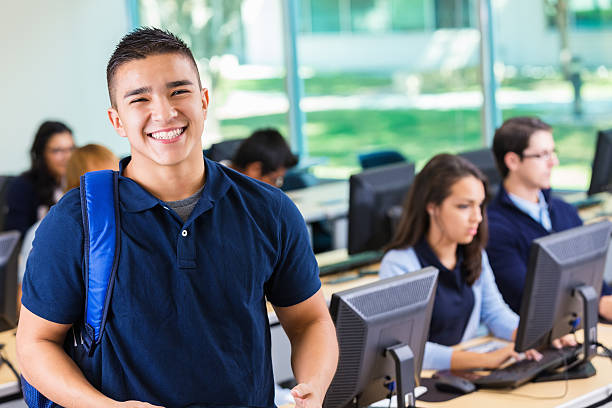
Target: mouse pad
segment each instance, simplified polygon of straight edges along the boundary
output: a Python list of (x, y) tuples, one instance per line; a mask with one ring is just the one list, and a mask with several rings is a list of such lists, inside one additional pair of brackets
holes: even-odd
[(436, 379), (430, 378), (420, 378), (420, 385), (427, 387), (427, 392), (419, 397), (418, 400), (425, 402), (443, 402), (448, 401), (466, 394), (451, 393), (438, 390), (435, 386)]

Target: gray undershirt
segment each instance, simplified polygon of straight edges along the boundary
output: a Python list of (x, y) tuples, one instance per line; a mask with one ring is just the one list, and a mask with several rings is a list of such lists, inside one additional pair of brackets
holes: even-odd
[(198, 202), (204, 187), (203, 185), (198, 191), (189, 197), (182, 200), (165, 202), (167, 205), (179, 215), (183, 222), (187, 220)]

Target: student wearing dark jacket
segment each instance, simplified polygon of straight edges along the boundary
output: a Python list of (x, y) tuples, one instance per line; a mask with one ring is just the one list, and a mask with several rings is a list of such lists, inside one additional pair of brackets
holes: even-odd
[(56, 203), (63, 194), (63, 181), (66, 171), (66, 165), (75, 146), (71, 129), (61, 122), (51, 121), (46, 121), (39, 127), (30, 150), (31, 165), (30, 169), (14, 179), (7, 189), (7, 204), (8, 210), (4, 230), (18, 230), (23, 234), (35, 223), (46, 215), (50, 207)]
[[(530, 247), (534, 239), (582, 225), (582, 221), (574, 207), (551, 195), (550, 188), (550, 177), (552, 168), (558, 164), (551, 127), (539, 119), (526, 117), (516, 117), (508, 120), (496, 131), (493, 144), (493, 150), (503, 181), (498, 193), (488, 208), (489, 236), (487, 251), (497, 284), (504, 299), (516, 313), (519, 313), (527, 269)], [(599, 311), (602, 316), (612, 320), (612, 290), (604, 281)]]

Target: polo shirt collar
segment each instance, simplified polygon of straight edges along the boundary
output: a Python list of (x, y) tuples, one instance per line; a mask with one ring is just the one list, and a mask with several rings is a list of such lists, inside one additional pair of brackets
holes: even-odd
[[(125, 169), (131, 159), (131, 155), (122, 159), (119, 164), (120, 193), (121, 203), (125, 210), (129, 212), (138, 212), (150, 209), (156, 205), (165, 206), (164, 202), (153, 195), (133, 180), (123, 175)], [(205, 185), (200, 199), (196, 205), (192, 214), (191, 218), (200, 214), (213, 207), (215, 202), (225, 195), (231, 184), (229, 178), (219, 169), (217, 164), (204, 157), (206, 177)]]

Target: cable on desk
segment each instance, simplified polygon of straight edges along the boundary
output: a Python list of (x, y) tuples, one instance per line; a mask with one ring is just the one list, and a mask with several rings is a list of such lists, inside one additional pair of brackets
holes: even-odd
[(601, 348), (604, 350), (603, 354), (598, 353), (597, 355), (599, 356), (606, 357), (610, 358), (612, 361), (612, 351), (601, 343), (597, 342), (598, 343), (595, 343), (597, 347)]

